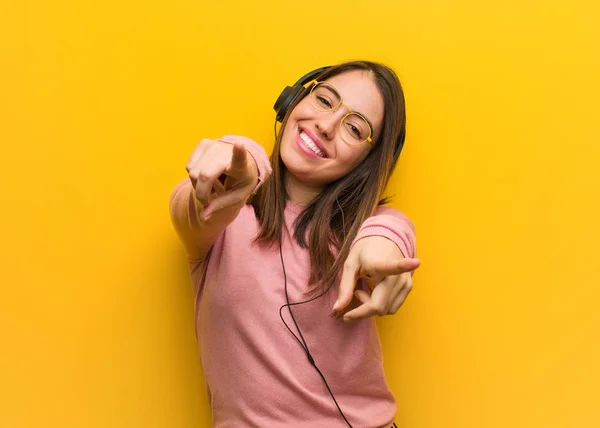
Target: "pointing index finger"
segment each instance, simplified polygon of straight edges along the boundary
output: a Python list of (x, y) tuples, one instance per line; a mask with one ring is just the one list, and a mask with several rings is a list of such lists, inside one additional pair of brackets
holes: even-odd
[(234, 175), (239, 174), (245, 172), (247, 167), (246, 158), (246, 149), (242, 143), (236, 142), (233, 148), (231, 160), (229, 167), (227, 168), (227, 172)]
[(403, 273), (412, 271), (418, 268), (420, 264), (420, 260), (415, 258), (402, 258), (404, 259), (389, 261), (380, 261), (376, 262), (368, 269), (368, 273), (372, 276), (383, 276), (398, 275)]

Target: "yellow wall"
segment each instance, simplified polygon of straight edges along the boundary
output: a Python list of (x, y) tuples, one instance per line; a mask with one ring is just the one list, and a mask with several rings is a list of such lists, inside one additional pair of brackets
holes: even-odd
[(171, 187), (185, 176), (185, 161), (199, 138), (234, 133), (252, 136), (270, 149), (272, 142), (272, 105), (280, 89), (311, 68), (348, 59), (363, 58), (385, 61), (400, 71), (407, 97), (409, 130), (406, 149), (391, 189), (399, 206), (416, 222), (423, 266), (415, 277), (415, 289), (399, 315), (380, 320), (388, 374), (399, 401), (398, 425), (405, 428), (600, 427), (599, 269), (600, 100), (599, 9), (592, 1), (361, 1), (296, 2), (200, 1), (5, 1), (0, 6), (0, 260), (0, 427), (116, 427), (186, 428), (208, 426), (210, 420), (193, 331), (191, 291), (183, 252), (170, 225), (167, 208)]

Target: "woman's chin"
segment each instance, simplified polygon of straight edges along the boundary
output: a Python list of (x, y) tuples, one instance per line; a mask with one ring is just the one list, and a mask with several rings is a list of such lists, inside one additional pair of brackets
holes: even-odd
[(294, 176), (299, 181), (306, 185), (313, 187), (322, 187), (332, 181), (330, 177), (322, 176), (323, 173), (332, 172), (325, 168), (316, 168), (315, 163), (304, 154), (288, 148), (288, 150), (282, 150), (280, 155), (283, 163), (288, 173)]
[(286, 175), (291, 175), (293, 180), (301, 183), (307, 186), (314, 187), (322, 187), (324, 184), (319, 184), (319, 180), (315, 177), (315, 173), (314, 169), (309, 168), (305, 165), (300, 165), (295, 162), (284, 162), (286, 171)]
[(292, 163), (288, 164), (284, 163), (286, 167), (286, 172), (294, 177), (296, 180), (308, 183), (314, 181), (313, 175), (309, 169)]

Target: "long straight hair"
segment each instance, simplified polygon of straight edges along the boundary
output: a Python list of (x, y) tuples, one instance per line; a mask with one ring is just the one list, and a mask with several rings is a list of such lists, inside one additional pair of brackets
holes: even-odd
[[(377, 206), (384, 203), (382, 196), (396, 161), (394, 154), (397, 148), (404, 143), (406, 128), (405, 101), (400, 81), (392, 69), (382, 64), (365, 61), (352, 61), (333, 66), (322, 73), (317, 79), (324, 80), (339, 74), (355, 70), (362, 70), (370, 73), (384, 100), (384, 115), (381, 135), (367, 156), (357, 167), (341, 178), (328, 184), (303, 210), (295, 220), (293, 237), (302, 248), (309, 248), (311, 271), (309, 282), (313, 287), (311, 291), (319, 291), (337, 279), (350, 250), (351, 245), (363, 222), (372, 215)], [(273, 172), (250, 201), (260, 222), (260, 230), (256, 238), (257, 243), (272, 244), (280, 242), (280, 234), (284, 220), (283, 214), (288, 198), (285, 188), (285, 166), (280, 155), (281, 139), (290, 114), (294, 108), (308, 93), (308, 88), (289, 109), (283, 121), (270, 158)]]

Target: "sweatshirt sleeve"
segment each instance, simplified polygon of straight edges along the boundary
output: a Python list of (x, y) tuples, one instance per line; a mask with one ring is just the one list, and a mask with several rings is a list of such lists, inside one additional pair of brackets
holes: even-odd
[(241, 136), (227, 135), (217, 140), (225, 143), (234, 144), (238, 142), (242, 143), (245, 148), (255, 161), (258, 169), (258, 181), (256, 186), (253, 191), (254, 194), (260, 186), (272, 172), (270, 161), (263, 147), (251, 139), (246, 137)]
[(414, 224), (401, 212), (395, 209), (385, 206), (380, 206), (375, 211), (374, 215), (368, 218), (362, 225), (352, 245), (361, 239), (371, 236), (381, 236), (390, 240), (396, 244), (406, 259), (416, 257), (416, 233)]

